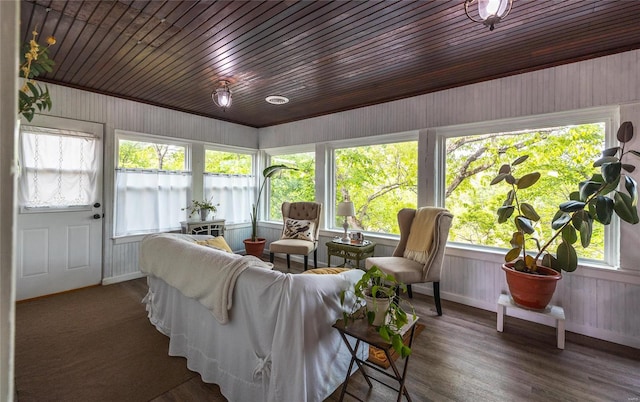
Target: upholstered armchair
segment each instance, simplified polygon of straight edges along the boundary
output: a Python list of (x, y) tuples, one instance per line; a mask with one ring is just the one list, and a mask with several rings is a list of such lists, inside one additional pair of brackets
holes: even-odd
[(273, 263), (275, 253), (286, 253), (287, 269), (290, 269), (290, 255), (304, 255), (304, 270), (306, 271), (308, 267), (308, 256), (312, 251), (314, 254), (314, 268), (317, 268), (317, 251), (320, 220), (322, 209), (322, 204), (314, 202), (284, 202), (282, 205), (282, 214), (284, 223), (283, 227), (283, 231), (280, 239), (271, 243), (269, 247), (270, 255), (270, 262)]
[[(453, 215), (446, 209), (430, 207), (420, 208), (422, 218), (414, 227), (414, 220), (417, 210), (405, 208), (399, 211), (397, 216), (401, 234), (400, 241), (391, 257), (370, 257), (365, 260), (365, 270), (369, 270), (375, 264), (383, 271), (394, 276), (396, 280), (406, 284), (409, 297), (412, 297), (411, 284), (433, 282), (433, 291), (437, 314), (442, 315), (439, 286), (445, 250)], [(410, 240), (412, 245), (424, 250), (421, 256), (416, 252), (407, 252), (407, 245)], [(411, 236), (412, 231), (416, 232)]]

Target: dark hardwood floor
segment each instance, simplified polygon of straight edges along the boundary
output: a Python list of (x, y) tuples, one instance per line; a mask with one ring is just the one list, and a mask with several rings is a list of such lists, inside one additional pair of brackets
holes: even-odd
[[(437, 317), (432, 297), (415, 293), (412, 303), (426, 328), (416, 337), (410, 362), (407, 387), (414, 401), (614, 401), (624, 402), (640, 401), (640, 350), (611, 343), (567, 332), (565, 350), (557, 349), (554, 328), (510, 317), (505, 320), (505, 329), (503, 333), (496, 332), (496, 314), (456, 303), (443, 300), (443, 316)], [(227, 401), (221, 394), (218, 386), (204, 383), (197, 376), (152, 401), (157, 402), (182, 401)], [(395, 392), (375, 382), (371, 391), (360, 373), (355, 373), (349, 383), (349, 390), (369, 402), (386, 402), (397, 398)], [(286, 263), (281, 259), (276, 259), (276, 269), (286, 271)], [(339, 388), (326, 401), (339, 401)], [(301, 272), (301, 264), (292, 263), (291, 272)], [(145, 286), (140, 286), (140, 292), (146, 291)], [(348, 396), (344, 400), (354, 400)]]

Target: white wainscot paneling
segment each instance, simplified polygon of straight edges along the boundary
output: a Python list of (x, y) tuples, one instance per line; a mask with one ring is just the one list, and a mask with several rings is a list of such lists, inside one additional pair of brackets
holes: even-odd
[(640, 314), (637, 313), (640, 306), (640, 287), (636, 285), (618, 282), (608, 281), (598, 279), (595, 297), (597, 305), (594, 310), (596, 317), (596, 327), (602, 329), (618, 333), (631, 335), (640, 341), (640, 332), (639, 328)]
[[(577, 271), (573, 273), (565, 273), (557, 288), (551, 303), (564, 307), (566, 318), (566, 330), (573, 332), (633, 347), (640, 348), (640, 315), (638, 311), (640, 304), (640, 285), (623, 282), (613, 279), (592, 278)], [(447, 255), (444, 260), (443, 273), (441, 279), (441, 298), (496, 312), (498, 294), (509, 293), (505, 278), (499, 263), (454, 255)], [(508, 309), (507, 315), (554, 327), (555, 322), (537, 314), (515, 309)], [(432, 284), (413, 285), (414, 292), (432, 295)]]
[(143, 276), (139, 269), (139, 242), (131, 242), (127, 243), (121, 243), (115, 244), (111, 247), (112, 267), (112, 276), (103, 279), (103, 284), (109, 284), (137, 278)]
[(441, 292), (450, 294), (453, 297), (458, 297), (462, 299), (471, 299), (483, 306), (487, 306), (496, 302), (501, 287), (496, 282), (496, 273), (501, 272), (499, 265), (494, 263), (461, 257), (446, 257), (444, 264), (441, 279)]
[[(106, 285), (120, 282), (137, 278), (144, 276), (139, 267), (139, 256), (140, 240), (134, 240), (130, 241), (120, 241), (113, 245), (111, 255), (112, 259), (113, 273), (112, 275), (103, 279), (102, 283)], [(227, 228), (224, 235), (225, 239), (229, 245), (236, 253), (240, 253), (244, 252), (244, 245), (242, 241), (250, 236), (251, 230), (250, 226), (245, 227), (241, 226), (235, 228)]]
[(243, 240), (251, 237), (251, 226), (236, 226), (238, 227), (226, 228), (224, 234), (225, 240), (232, 250), (236, 253), (244, 253), (245, 248), (244, 245)]

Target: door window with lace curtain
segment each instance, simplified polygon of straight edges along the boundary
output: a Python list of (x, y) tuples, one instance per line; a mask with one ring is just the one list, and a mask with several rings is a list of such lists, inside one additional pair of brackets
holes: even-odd
[(96, 182), (99, 168), (99, 161), (96, 157), (96, 148), (100, 139), (92, 134), (74, 131), (31, 126), (21, 126), (20, 154), (19, 204), (22, 210), (37, 209), (41, 211), (45, 208), (52, 211), (59, 209), (80, 208), (89, 208), (98, 198)]

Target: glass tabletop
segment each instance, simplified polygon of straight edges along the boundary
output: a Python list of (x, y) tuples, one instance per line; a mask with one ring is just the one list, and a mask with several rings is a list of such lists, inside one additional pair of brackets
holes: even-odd
[(338, 244), (356, 246), (362, 247), (367, 246), (372, 244), (372, 242), (368, 240), (364, 240), (360, 242), (357, 242), (353, 240), (343, 241), (342, 238), (334, 238), (331, 242)]

